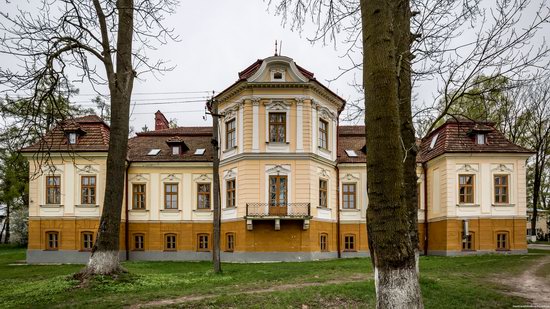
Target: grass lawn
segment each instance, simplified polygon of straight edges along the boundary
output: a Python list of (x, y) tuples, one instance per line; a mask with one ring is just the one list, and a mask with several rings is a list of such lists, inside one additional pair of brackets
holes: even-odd
[[(211, 272), (211, 264), (206, 262), (127, 262), (123, 265), (131, 272), (115, 281), (109, 278), (98, 278), (86, 288), (77, 288), (77, 282), (70, 279), (70, 275), (80, 269), (82, 265), (17, 265), (17, 261), (25, 260), (25, 249), (0, 246), (0, 308), (19, 307), (88, 307), (101, 308), (126, 306), (155, 300), (175, 298), (190, 295), (211, 295), (212, 297), (171, 306), (186, 308), (206, 307), (211, 308), (301, 308), (304, 303), (311, 308), (374, 307), (374, 288), (370, 259), (351, 259), (295, 263), (249, 264), (223, 264), (224, 275), (216, 275)], [(509, 256), (497, 255), (458, 257), (421, 257), (421, 282), (426, 308), (501, 308), (526, 303), (523, 299), (506, 295), (503, 288), (490, 278), (516, 275), (542, 254), (550, 254), (543, 251), (538, 254)], [(237, 294), (241, 292), (275, 287), (274, 291), (250, 294)]]

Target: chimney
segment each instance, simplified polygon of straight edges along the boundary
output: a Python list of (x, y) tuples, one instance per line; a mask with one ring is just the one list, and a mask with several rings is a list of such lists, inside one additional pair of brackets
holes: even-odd
[(169, 127), (169, 122), (160, 110), (158, 110), (155, 114), (155, 131), (160, 130), (168, 129)]

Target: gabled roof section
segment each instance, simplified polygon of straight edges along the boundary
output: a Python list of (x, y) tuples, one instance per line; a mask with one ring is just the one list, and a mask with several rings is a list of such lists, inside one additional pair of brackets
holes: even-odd
[[(79, 117), (65, 120), (56, 126), (42, 138), (31, 145), (22, 149), (21, 152), (71, 152), (75, 151), (84, 152), (108, 152), (110, 128), (101, 118), (95, 115), (86, 115), (88, 116)], [(77, 144), (69, 144), (67, 136), (68, 132), (76, 132), (79, 134)]]
[[(157, 131), (153, 131), (137, 133), (137, 136), (129, 140), (128, 160), (132, 162), (212, 162), (212, 147), (211, 143), (212, 133), (212, 127), (178, 127)], [(170, 145), (179, 143), (185, 146), (180, 154), (172, 155), (172, 150)], [(153, 148), (161, 150), (155, 155), (147, 155)], [(205, 149), (204, 155), (195, 155), (196, 149)]]
[[(417, 162), (423, 163), (435, 158), (445, 153), (518, 153), (531, 154), (532, 151), (510, 142), (504, 135), (495, 128), (493, 123), (487, 122), (475, 122), (470, 120), (460, 119), (450, 119), (421, 140), (419, 152), (417, 158)], [(477, 144), (474, 136), (479, 133), (486, 135), (485, 144)]]

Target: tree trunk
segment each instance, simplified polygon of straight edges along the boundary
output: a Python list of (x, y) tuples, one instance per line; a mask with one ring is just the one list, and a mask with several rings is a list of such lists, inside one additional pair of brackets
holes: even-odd
[(400, 133), (399, 102), (396, 50), (397, 44), (394, 21), (395, 11), (399, 7), (388, 1), (380, 0), (361, 0), (363, 47), (363, 76), (365, 95), (365, 114), (367, 149), (367, 172), (369, 204), (367, 211), (367, 225), (370, 251), (375, 270), (375, 283), (377, 302), (377, 308), (422, 308), (422, 305), (415, 259), (415, 251), (412, 245), (409, 230), (409, 218), (407, 209), (403, 201), (403, 153)]
[(4, 243), (7, 244), (10, 242), (10, 205), (8, 202), (6, 205), (6, 210), (5, 229), (5, 234)]
[(117, 9), (119, 17), (117, 43), (116, 66), (116, 74), (109, 74), (110, 69), (106, 63), (106, 68), (108, 73), (109, 87), (111, 95), (111, 122), (109, 148), (106, 170), (106, 188), (102, 214), (96, 242), (92, 250), (92, 254), (87, 266), (83, 273), (87, 275), (105, 274), (115, 274), (123, 270), (119, 262), (120, 236), (120, 228), (124, 191), (125, 171), (127, 152), (129, 125), (129, 113), (130, 101), (135, 73), (132, 66), (132, 46), (134, 5), (132, 0), (117, 0)]
[(217, 273), (221, 273), (220, 249), (221, 217), (220, 192), (219, 169), (219, 118), (217, 104), (217, 102), (212, 103), (213, 127), (213, 137), (212, 141), (213, 151), (213, 213), (214, 217), (213, 228), (213, 252), (212, 257), (214, 272)]
[(542, 175), (541, 170), (541, 159), (539, 155), (540, 153), (540, 149), (537, 149), (535, 160), (535, 168), (534, 166), (535, 172), (533, 182), (533, 194), (532, 198), (533, 210), (531, 221), (531, 235), (536, 235), (536, 225), (538, 213), (538, 209), (539, 195), (541, 184), (541, 179)]
[(2, 225), (2, 230), (0, 232), (0, 243), (2, 243), (2, 241), (6, 225), (6, 221), (5, 219)]

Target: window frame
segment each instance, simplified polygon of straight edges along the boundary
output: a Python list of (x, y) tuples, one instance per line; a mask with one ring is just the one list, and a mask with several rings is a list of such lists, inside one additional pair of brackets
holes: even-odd
[[(510, 236), (509, 238), (510, 233), (507, 231), (499, 231), (495, 233), (495, 237), (496, 251), (509, 251), (510, 249)], [(500, 237), (498, 236), (504, 236), (504, 238), (503, 240), (499, 239)], [(501, 247), (501, 244), (503, 241), (504, 247)]]
[[(328, 180), (320, 178), (319, 181), (319, 207), (324, 208), (328, 208)], [(322, 185), (323, 183), (324, 185), (324, 186)]]
[(468, 237), (465, 242), (464, 239), (464, 232), (461, 232), (460, 234), (461, 238), (460, 239), (462, 251), (476, 251), (475, 246), (475, 233), (470, 231), (469, 230)]
[[(61, 176), (59, 175), (48, 175), (50, 176), (46, 176), (46, 204), (49, 205), (60, 205), (61, 203)], [(54, 189), (53, 194), (54, 202), (50, 203), (50, 189)], [(49, 179), (54, 179), (54, 183), (52, 186), (50, 183)], [(55, 179), (58, 179), (58, 184), (55, 183)]]
[[(45, 248), (46, 251), (58, 251), (60, 246), (60, 232), (58, 231), (46, 231), (46, 235)], [(55, 236), (54, 238), (56, 239), (50, 239), (50, 235)]]
[[(329, 123), (328, 121), (323, 119), (319, 119), (319, 123), (318, 132), (319, 136), (318, 138), (319, 148), (326, 150), (328, 150), (329, 140), (329, 133), (328, 135), (329, 129)], [(324, 125), (324, 129), (322, 128), (322, 124)]]
[[(91, 251), (93, 247), (94, 243), (94, 233), (91, 231), (82, 231), (81, 234), (81, 251)], [(91, 236), (91, 239), (88, 241), (86, 238), (86, 236)], [(87, 244), (89, 244), (90, 245), (88, 249)]]
[[(357, 183), (342, 183), (342, 209), (357, 209)], [(352, 196), (353, 198), (353, 207), (350, 207), (350, 200), (349, 197), (347, 201), (345, 200), (345, 196)], [(349, 187), (350, 186), (354, 187), (353, 188), (353, 192), (352, 192), (348, 189), (347, 193), (345, 189), (345, 187)]]
[[(493, 177), (493, 200), (494, 204), (510, 204), (510, 175), (508, 174), (494, 174)], [(506, 178), (506, 183), (505, 185), (499, 184), (497, 186), (496, 180), (498, 178), (502, 178), (503, 176), (505, 180)], [(498, 191), (502, 192), (503, 187), (507, 190), (505, 195), (500, 193), (497, 195), (497, 187), (501, 190)], [(506, 201), (502, 202), (502, 197), (506, 197)]]
[[(145, 249), (145, 234), (143, 233), (134, 233), (132, 239), (133, 237), (133, 251), (144, 251)], [(138, 242), (137, 241), (138, 237), (141, 237), (141, 241), (140, 243), (141, 247), (137, 246)]]
[[(76, 145), (78, 142), (78, 134), (75, 132), (69, 132), (67, 138), (69, 146), (70, 145)], [(74, 137), (74, 141), (73, 139)]]
[[(200, 252), (209, 252), (210, 250), (210, 240), (209, 236), (211, 236), (207, 233), (201, 233), (197, 234), (197, 251)], [(201, 237), (205, 237), (206, 247), (203, 247), (203, 241), (201, 241)]]
[[(164, 209), (167, 210), (175, 210), (179, 209), (179, 184), (177, 183), (164, 183)], [(172, 198), (168, 199), (169, 195), (170, 197), (175, 196), (175, 206), (174, 208), (172, 204), (173, 202)], [(172, 191), (168, 192), (167, 189), (168, 185), (169, 187), (170, 185)], [(176, 189), (175, 193), (172, 189), (174, 188)], [(170, 206), (171, 207), (166, 207), (169, 205), (168, 202), (170, 202)]]
[[(197, 209), (202, 210), (210, 210), (211, 208), (211, 184), (209, 183), (197, 183)], [(207, 200), (206, 198), (208, 208), (203, 205), (201, 205), (201, 196), (203, 195), (207, 196)], [(208, 191), (202, 192), (200, 191), (201, 186), (208, 186)]]
[[(273, 207), (274, 206), (282, 206), (284, 207), (288, 205), (289, 184), (288, 179), (288, 175), (269, 175), (268, 180), (269, 180), (268, 185), (268, 196), (269, 206)], [(285, 179), (285, 186), (284, 197), (285, 197), (283, 202), (280, 201), (281, 189), (281, 179)], [(276, 179), (275, 182), (275, 200), (272, 200), (271, 197), (272, 193), (271, 189), (271, 180), (272, 178)]]
[(225, 241), (225, 252), (233, 252), (235, 251), (236, 235), (234, 232), (229, 232), (225, 234), (226, 238), (225, 236), (226, 243)]
[[(236, 179), (228, 179), (230, 180), (226, 180), (226, 208), (235, 208), (236, 206)], [(232, 182), (232, 186), (228, 185)]]
[[(286, 129), (287, 123), (287, 113), (286, 111), (284, 112), (269, 112), (268, 115), (268, 142), (271, 143), (286, 143), (287, 141), (287, 127)], [(278, 115), (283, 117), (281, 121), (272, 121), (272, 115)], [(283, 134), (282, 138), (279, 138), (278, 133), (277, 134), (279, 128), (283, 128)], [(273, 138), (271, 128), (273, 125), (275, 128), (275, 133), (277, 138)]]
[(225, 122), (225, 129), (226, 145), (225, 145), (227, 150), (232, 149), (237, 147), (236, 125), (236, 119), (234, 118)]
[(320, 249), (321, 252), (329, 252), (328, 237), (328, 233), (321, 233), (319, 237), (319, 241)]
[[(147, 205), (146, 198), (146, 188), (147, 188), (145, 183), (133, 183), (132, 186), (132, 209), (135, 210), (142, 210), (146, 209), (146, 203)], [(143, 191), (135, 191), (135, 187), (143, 186)], [(140, 201), (136, 198), (140, 196), (142, 196), (144, 200)], [(142, 205), (142, 207), (136, 207), (139, 205), (140, 206)], [(138, 205), (136, 205), (137, 202)]]
[[(81, 178), (81, 204), (84, 205), (95, 205), (97, 200), (97, 179), (96, 175), (82, 175)], [(88, 184), (84, 186), (84, 179), (88, 179)], [(89, 194), (84, 194), (84, 189), (87, 189), (88, 193)], [(90, 180), (93, 179), (93, 185), (90, 185)], [(91, 190), (92, 188), (93, 190), (93, 194), (90, 194)]]
[[(458, 177), (458, 204), (475, 204), (476, 199), (475, 196), (476, 175), (474, 174), (459, 174)], [(464, 177), (471, 177), (472, 183), (470, 184), (466, 184), (468, 183), (462, 184), (461, 182), (461, 178)], [(468, 188), (471, 188), (471, 194), (466, 193)], [(464, 187), (464, 194), (461, 193), (461, 188)], [(470, 201), (466, 198), (470, 196), (471, 196), (471, 201)], [(464, 197), (464, 201), (462, 201), (462, 197)]]
[[(175, 233), (168, 233), (164, 234), (164, 251), (177, 251), (177, 234)], [(171, 240), (168, 238), (172, 238), (173, 236), (173, 241), (169, 241)], [(173, 248), (172, 246), (173, 244)]]
[[(357, 250), (356, 235), (354, 234), (346, 234), (342, 236), (344, 237), (344, 239), (343, 244), (344, 242), (344, 251), (347, 252), (356, 252)], [(348, 248), (348, 243), (351, 246), (349, 247)], [(348, 240), (349, 237), (349, 242)]]

